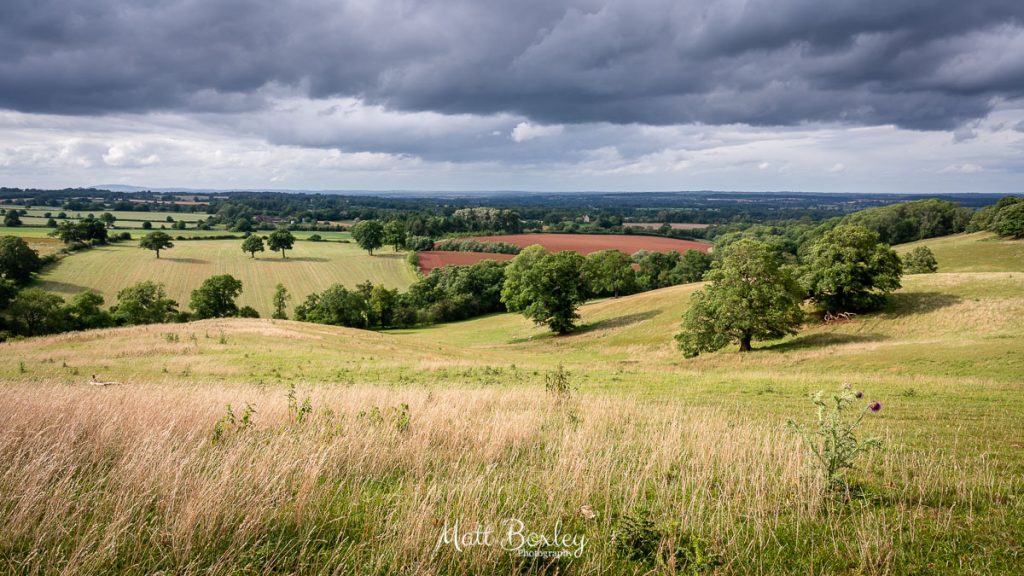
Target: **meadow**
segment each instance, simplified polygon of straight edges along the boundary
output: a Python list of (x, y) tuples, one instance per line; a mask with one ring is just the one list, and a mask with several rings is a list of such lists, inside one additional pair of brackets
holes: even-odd
[[(380, 574), (581, 573), (826, 573), (830, 574), (1019, 573), (1024, 569), (1024, 400), (1021, 377), (1024, 372), (1024, 274), (1013, 270), (910, 275), (884, 311), (829, 325), (812, 322), (799, 334), (740, 355), (732, 349), (686, 361), (671, 339), (695, 284), (585, 304), (579, 332), (557, 338), (516, 315), (504, 314), (427, 328), (379, 333), (286, 321), (230, 319), (71, 333), (0, 345), (0, 462), (0, 570), (19, 573), (340, 573)], [(808, 394), (848, 382), (884, 408), (866, 418), (863, 434), (879, 436), (884, 447), (868, 454), (853, 476), (855, 492), (849, 499), (826, 498), (798, 439), (782, 424), (814, 418)], [(438, 546), (439, 534), (454, 521), (498, 527), (517, 518), (533, 531), (585, 537), (580, 557), (531, 558), (493, 546)], [(960, 238), (958, 252), (937, 251), (941, 271), (954, 268), (960, 255), (990, 250), (986, 237)], [(575, 392), (567, 399), (545, 393), (545, 384), (562, 365)], [(113, 386), (88, 386), (92, 374)]]
[(108, 305), (115, 304), (118, 290), (141, 281), (152, 280), (165, 283), (169, 296), (186, 308), (191, 292), (208, 277), (219, 274), (230, 274), (242, 281), (244, 289), (238, 304), (252, 306), (265, 318), (272, 313), (272, 297), (276, 284), (283, 283), (293, 296), (292, 305), (299, 303), (307, 295), (337, 283), (352, 287), (367, 280), (393, 288), (407, 288), (417, 277), (404, 258), (404, 254), (383, 250), (372, 257), (352, 243), (299, 241), (283, 260), (278, 253), (266, 251), (253, 258), (241, 251), (239, 240), (195, 240), (177, 241), (172, 249), (162, 251), (159, 260), (152, 251), (140, 249), (135, 241), (97, 247), (70, 255), (44, 271), (37, 282), (43, 288), (68, 298), (85, 290), (96, 291), (104, 296)]
[(967, 233), (924, 240), (895, 247), (899, 253), (905, 253), (918, 246), (927, 246), (933, 251), (940, 266), (939, 272), (982, 272), (1009, 271), (1024, 272), (1024, 242), (1002, 239), (989, 232)]

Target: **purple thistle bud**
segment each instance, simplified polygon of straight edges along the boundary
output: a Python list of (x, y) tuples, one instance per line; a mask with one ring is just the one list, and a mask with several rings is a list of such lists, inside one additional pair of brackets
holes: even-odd
[(882, 406), (880, 402), (875, 401), (870, 404), (869, 403), (869, 408), (872, 412), (876, 412), (880, 411)]
[(863, 397), (863, 392), (861, 391), (857, 391), (854, 393), (855, 397), (859, 399)]

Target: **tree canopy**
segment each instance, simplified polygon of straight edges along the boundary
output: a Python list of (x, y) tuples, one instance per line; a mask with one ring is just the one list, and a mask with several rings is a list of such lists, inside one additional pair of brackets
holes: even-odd
[(254, 234), (244, 239), (241, 246), (242, 251), (250, 254), (251, 258), (254, 258), (256, 252), (261, 252), (265, 251), (264, 238), (261, 236)]
[(239, 309), (235, 301), (242, 291), (242, 282), (230, 275), (226, 274), (211, 277), (205, 280), (200, 286), (191, 293), (190, 304), (194, 317), (199, 319), (229, 317), (238, 316)]
[(405, 245), (406, 233), (404, 224), (399, 220), (390, 220), (385, 224), (383, 229), (384, 237), (383, 241), (392, 246), (396, 252), (402, 249)]
[(295, 240), (295, 238), (289, 230), (285, 229), (278, 229), (269, 234), (267, 239), (267, 243), (270, 250), (282, 252), (281, 253), (282, 258), (285, 258), (285, 252), (293, 247)]
[(597, 296), (617, 296), (634, 293), (637, 289), (636, 274), (633, 268), (633, 262), (630, 256), (617, 250), (605, 250), (592, 253), (586, 256), (583, 265), (582, 274), (590, 294)]
[(117, 295), (117, 304), (112, 308), (111, 312), (115, 320), (120, 324), (136, 325), (168, 322), (174, 319), (177, 314), (178, 303), (167, 297), (166, 290), (163, 284), (150, 281), (144, 281), (120, 290)]
[(155, 251), (157, 259), (159, 259), (161, 250), (172, 248), (174, 245), (170, 236), (164, 232), (156, 231), (145, 235), (141, 239), (139, 245), (141, 248)]
[(679, 346), (688, 357), (721, 349), (731, 342), (738, 342), (740, 351), (749, 351), (753, 340), (776, 339), (788, 334), (795, 334), (804, 319), (800, 305), (805, 295), (799, 283), (788, 270), (782, 266), (778, 253), (765, 244), (749, 239), (742, 239), (730, 245), (723, 253), (721, 260), (715, 263), (705, 276), (708, 285), (691, 296), (690, 305), (684, 316), (681, 332), (676, 336)]
[(372, 255), (374, 249), (380, 248), (383, 244), (385, 237), (385, 233), (384, 226), (379, 222), (375, 220), (365, 220), (355, 224), (351, 229), (351, 233), (358, 245)]
[(877, 233), (864, 227), (853, 225), (842, 225), (828, 231), (810, 245), (804, 261), (803, 283), (812, 300), (832, 312), (869, 310), (881, 306), (885, 301), (888, 294), (901, 286), (902, 264), (900, 258), (888, 245), (881, 242)]
[(540, 246), (532, 246), (525, 249), (506, 266), (501, 298), (508, 310), (519, 312), (536, 323), (546, 325), (558, 334), (565, 334), (572, 330), (578, 317), (577, 308), (585, 301), (587, 291), (582, 272), (584, 259), (578, 252), (568, 251), (549, 253)]
[(13, 236), (0, 236), (0, 278), (4, 278), (18, 284), (28, 283), (32, 276), (42, 268), (42, 262), (38, 255), (22, 238)]

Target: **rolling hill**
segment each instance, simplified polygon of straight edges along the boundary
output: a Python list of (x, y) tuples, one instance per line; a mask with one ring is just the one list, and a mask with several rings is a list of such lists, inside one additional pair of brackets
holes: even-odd
[[(943, 273), (908, 276), (886, 310), (828, 326), (812, 322), (800, 334), (742, 354), (730, 350), (686, 361), (671, 340), (695, 284), (586, 304), (579, 332), (556, 338), (517, 315), (502, 314), (428, 328), (380, 333), (286, 321), (230, 319), (63, 334), (0, 345), (0, 439), (0, 458), (9, 463), (0, 477), (0, 559), (30, 557), (36, 567), (82, 573), (119, 570), (188, 572), (196, 566), (218, 566), (220, 571), (310, 572), (326, 565), (358, 573), (648, 573), (649, 567), (620, 553), (624, 518), (647, 519), (674, 542), (685, 542), (691, 568), (729, 573), (1017, 573), (1024, 567), (1017, 543), (1024, 534), (1024, 382), (1024, 275), (1011, 264), (1022, 243), (994, 242), (982, 235), (931, 240)], [(782, 426), (788, 417), (807, 423), (814, 417), (807, 394), (849, 383), (885, 407), (866, 418), (864, 431), (884, 441), (858, 466), (855, 496), (839, 503), (824, 498), (798, 439)], [(495, 548), (437, 548), (439, 530), (457, 520), (498, 526), (511, 517), (539, 530), (584, 535), (585, 555), (535, 562)], [(577, 391), (570, 399), (555, 400), (543, 390), (560, 365)], [(989, 271), (956, 271), (999, 250)], [(113, 386), (87, 386), (92, 374)]]

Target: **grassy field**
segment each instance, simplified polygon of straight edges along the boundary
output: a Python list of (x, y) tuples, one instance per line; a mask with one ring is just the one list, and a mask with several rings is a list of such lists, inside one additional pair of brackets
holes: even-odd
[[(228, 235), (235, 235), (241, 238), (243, 233), (230, 231), (220, 227), (209, 230), (202, 230), (194, 228), (183, 230), (174, 229), (165, 223), (155, 223), (152, 230), (143, 230), (141, 226), (129, 227), (119, 226), (110, 231), (114, 234), (127, 231), (136, 239), (152, 231), (160, 230), (174, 237), (199, 238)], [(8, 227), (0, 226), (0, 235), (11, 235), (29, 238), (37, 238), (46, 237), (54, 229), (43, 226), (45, 220), (36, 225), (29, 225), (29, 220), (22, 219), (27, 224), (19, 227)], [(352, 241), (351, 234), (347, 231), (303, 231), (297, 230), (292, 232), (297, 239), (306, 239), (315, 234), (320, 236), (324, 241)], [(256, 231), (257, 234), (266, 235), (271, 231)]]
[(241, 240), (196, 240), (177, 242), (174, 248), (162, 252), (160, 260), (152, 252), (140, 249), (135, 242), (95, 248), (68, 256), (40, 275), (39, 284), (45, 289), (69, 297), (85, 290), (92, 290), (103, 294), (108, 304), (115, 304), (117, 291), (129, 285), (146, 280), (164, 282), (170, 296), (187, 308), (190, 294), (204, 279), (217, 274), (231, 274), (243, 282), (243, 292), (238, 303), (252, 306), (266, 318), (272, 311), (271, 298), (277, 283), (283, 283), (293, 295), (292, 305), (299, 303), (309, 293), (322, 290), (337, 282), (352, 287), (367, 280), (393, 288), (405, 288), (417, 278), (404, 259), (404, 255), (385, 250), (371, 257), (352, 243), (298, 241), (286, 260), (268, 250), (252, 259), (240, 249)]
[(989, 231), (969, 234), (960, 234), (900, 245), (896, 247), (898, 252), (905, 253), (918, 246), (928, 246), (934, 253), (939, 264), (939, 272), (978, 272), (1011, 271), (1024, 272), (1024, 241), (1000, 239)]
[[(379, 333), (285, 321), (221, 320), (68, 334), (0, 345), (0, 529), (0, 571), (15, 572), (464, 574), (509, 573), (648, 574), (652, 573), (995, 574), (1024, 571), (1024, 343), (1024, 272), (943, 272), (908, 277), (885, 311), (833, 325), (808, 325), (800, 334), (742, 354), (730, 350), (686, 361), (674, 348), (672, 337), (695, 286), (681, 286), (585, 305), (579, 332), (555, 338), (516, 315), (504, 314), (422, 329)], [(813, 416), (807, 393), (848, 382), (884, 407), (866, 420), (864, 433), (880, 436), (884, 447), (867, 455), (855, 475), (857, 493), (848, 501), (826, 499), (798, 440), (782, 426), (788, 417), (807, 423)], [(495, 546), (437, 547), (440, 532), (457, 520), (470, 532), (477, 522), (502, 530), (507, 519), (518, 519), (535, 532), (585, 537), (580, 557), (529, 559)], [(645, 540), (625, 527), (648, 520), (668, 565), (629, 557)], [(546, 377), (563, 364), (577, 393), (561, 402), (544, 393)], [(958, 242), (982, 253), (990, 248), (981, 237)], [(86, 385), (91, 375), (120, 384), (99, 388)], [(252, 405), (251, 424), (241, 423), (246, 405)], [(237, 424), (224, 423), (229, 403)], [(937, 250), (941, 267), (954, 266)]]

